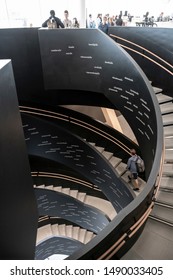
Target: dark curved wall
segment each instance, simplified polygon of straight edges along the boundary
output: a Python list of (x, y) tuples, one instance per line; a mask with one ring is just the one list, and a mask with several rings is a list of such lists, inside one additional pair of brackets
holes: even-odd
[(33, 189), (27, 150), (24, 137), (19, 109), (11, 62), (9, 60), (5, 62), (0, 60), (0, 201), (0, 224), (1, 228), (0, 235), (0, 259), (34, 259), (35, 251), (35, 245), (37, 228), (38, 216), (36, 201)]
[[(123, 45), (125, 50), (131, 55), (140, 66), (155, 86), (162, 88), (164, 92), (171, 96), (172, 96), (173, 84), (173, 55), (172, 57), (173, 49), (173, 35), (172, 28), (155, 28), (125, 27), (109, 27), (109, 36), (113, 39), (118, 43)], [(138, 54), (127, 48), (131, 48), (139, 53)], [(160, 63), (158, 65), (153, 62)], [(146, 55), (149, 59), (143, 56)], [(119, 38), (113, 37), (118, 36)], [(162, 68), (163, 66), (166, 70)], [(124, 41), (123, 39), (128, 40)], [(169, 72), (165, 71), (168, 70)]]
[[(154, 114), (155, 110), (159, 110), (153, 90), (145, 75), (132, 58), (109, 37), (99, 30), (80, 29), (78, 30), (48, 30), (40, 29), (38, 32), (39, 36), (45, 89), (53, 90), (60, 89), (84, 90), (86, 89), (91, 92), (97, 92), (106, 97), (125, 117), (134, 132), (140, 146), (141, 145), (145, 151), (142, 155), (146, 162), (146, 175), (148, 178), (152, 166), (151, 155), (154, 157), (156, 146), (155, 146), (157, 135), (156, 117)], [(82, 95), (85, 96), (85, 91)]]
[[(155, 146), (154, 144), (157, 137), (156, 126), (154, 124), (156, 119), (153, 113), (156, 109), (153, 105), (154, 102), (150, 96), (152, 89), (141, 70), (133, 60), (106, 35), (98, 30), (81, 29), (77, 30), (42, 30), (24, 28), (22, 29), (0, 29), (0, 36), (2, 39), (0, 43), (0, 58), (11, 58), (12, 62), (18, 95), (20, 103), (24, 101), (34, 101), (41, 104), (85, 104), (112, 107), (119, 109), (126, 118), (136, 135), (138, 142), (147, 152), (142, 155), (147, 163), (146, 166), (146, 174), (148, 177), (153, 164), (148, 155), (153, 155), (154, 160)], [(44, 77), (45, 91), (43, 83), (43, 72)]]
[(36, 95), (43, 94), (44, 90), (43, 83), (42, 70), (40, 52), (38, 37), (38, 28), (12, 28), (10, 29), (0, 29), (0, 58), (2, 59), (6, 58), (7, 59), (11, 59), (13, 68), (16, 87), (19, 100), (26, 100), (30, 99), (35, 98)]

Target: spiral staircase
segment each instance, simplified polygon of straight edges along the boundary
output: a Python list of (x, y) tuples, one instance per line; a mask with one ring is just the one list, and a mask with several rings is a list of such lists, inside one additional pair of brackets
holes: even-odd
[[(39, 214), (35, 253), (35, 259), (48, 259), (54, 256), (63, 259), (146, 259), (157, 257), (152, 252), (151, 242), (143, 242), (149, 232), (154, 236), (155, 244), (158, 244), (157, 233), (164, 228), (172, 228), (172, 153), (173, 123), (172, 98), (154, 84), (153, 88), (149, 81), (137, 64), (108, 37), (97, 30), (72, 30), (70, 37), (63, 32), (53, 30), (49, 32), (41, 30), (32, 30), (35, 40), (35, 45), (39, 36), (39, 46), (37, 50), (41, 54), (44, 85), (43, 89), (22, 95), (20, 91), (22, 84), (18, 83), (20, 111), (31, 171), (34, 192)], [(120, 111), (129, 124), (136, 138), (137, 145), (128, 137), (128, 133), (124, 135), (106, 124), (92, 118), (59, 105), (74, 104), (78, 104), (105, 107)], [(140, 192), (133, 191), (133, 184), (129, 183), (126, 165), (132, 146), (143, 157), (146, 165), (145, 174), (141, 174), (139, 180)], [(105, 51), (101, 47), (104, 41), (109, 45), (109, 51)], [(57, 32), (56, 49), (54, 45), (54, 32)], [(159, 257), (166, 258), (166, 254), (159, 253)], [(59, 67), (53, 63), (58, 58)], [(51, 61), (45, 61), (49, 56), (53, 57)], [(64, 77), (64, 65), (68, 66)], [(50, 63), (52, 67), (47, 67), (46, 63)], [(167, 242), (167, 250), (169, 238), (164, 238)], [(164, 148), (163, 145), (163, 129), (164, 131)], [(172, 234), (169, 229), (167, 236)], [(14, 68), (14, 74), (19, 72)], [(142, 246), (147, 249), (142, 251)], [(83, 38), (82, 44), (79, 38)], [(36, 66), (38, 61), (34, 60)]]

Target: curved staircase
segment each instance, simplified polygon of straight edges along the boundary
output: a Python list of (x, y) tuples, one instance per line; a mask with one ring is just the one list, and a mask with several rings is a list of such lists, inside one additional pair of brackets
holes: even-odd
[(49, 190), (64, 194), (70, 196), (79, 201), (87, 205), (89, 205), (98, 209), (102, 212), (107, 216), (108, 216), (111, 221), (116, 215), (116, 212), (114, 208), (111, 203), (107, 200), (92, 196), (80, 191), (60, 186), (56, 186), (50, 185), (51, 186), (40, 185), (38, 186), (34, 185), (35, 188), (37, 188)]
[(36, 243), (37, 245), (46, 240), (47, 239), (54, 237), (61, 237), (74, 239), (84, 244), (88, 243), (91, 239), (95, 237), (95, 234), (92, 232), (78, 226), (69, 225), (63, 224), (48, 224), (39, 228), (38, 227), (37, 235), (37, 239)]
[(154, 87), (155, 92), (159, 103), (163, 121), (164, 136), (165, 148), (163, 171), (160, 186), (155, 198), (154, 207), (150, 215), (143, 232), (137, 241), (134, 245), (121, 259), (157, 259), (173, 259), (173, 98), (164, 94), (161, 89)]

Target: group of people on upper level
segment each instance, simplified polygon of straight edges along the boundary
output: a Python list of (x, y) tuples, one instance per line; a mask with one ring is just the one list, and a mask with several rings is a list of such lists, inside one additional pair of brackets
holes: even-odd
[(106, 14), (106, 15), (102, 17), (102, 14), (98, 14), (96, 20), (93, 19), (91, 14), (90, 13), (89, 18), (87, 22), (87, 28), (98, 28), (102, 26), (102, 24), (106, 24), (109, 26), (107, 27), (112, 26), (121, 26), (125, 25), (125, 21), (123, 21), (122, 16), (122, 14), (121, 14), (118, 16), (114, 16), (110, 17), (109, 14)]
[(68, 10), (65, 10), (64, 13), (64, 19), (63, 21), (59, 20), (61, 19), (55, 16), (55, 11), (53, 10), (50, 11), (50, 16), (42, 25), (42, 27), (55, 28), (79, 28), (79, 24), (77, 18), (73, 18), (73, 21), (69, 19), (69, 14)]
[(106, 15), (102, 17), (102, 14), (98, 14), (96, 20), (93, 19), (91, 13), (87, 22), (87, 28), (98, 28), (104, 32), (107, 33), (110, 26), (122, 26), (126, 25), (128, 18), (128, 16), (127, 15), (123, 17), (122, 18), (122, 14), (121, 14), (118, 16), (111, 16), (110, 18), (109, 14)]
[[(102, 17), (102, 14), (98, 14), (96, 20), (93, 19), (91, 14), (90, 13), (86, 26), (88, 28), (97, 28), (101, 30), (106, 33), (108, 32), (108, 27), (111, 26), (120, 26), (125, 25), (125, 21), (122, 18), (122, 14), (121, 14), (118, 16), (114, 16), (110, 17), (108, 14)], [(76, 17), (72, 20), (69, 19), (69, 14), (68, 10), (65, 10), (64, 13), (64, 20), (62, 21), (57, 17), (55, 15), (55, 11), (53, 10), (50, 11), (50, 16), (42, 25), (42, 27), (55, 28), (79, 28), (79, 23)]]

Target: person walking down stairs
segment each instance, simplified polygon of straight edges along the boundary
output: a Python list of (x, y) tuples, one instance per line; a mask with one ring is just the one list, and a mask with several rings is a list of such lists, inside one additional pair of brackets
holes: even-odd
[(127, 168), (130, 172), (130, 175), (128, 176), (129, 180), (129, 182), (132, 182), (132, 179), (134, 183), (134, 187), (133, 190), (138, 191), (139, 191), (139, 187), (138, 176), (137, 166), (136, 161), (137, 163), (138, 156), (135, 149), (132, 149), (130, 150), (131, 156), (128, 160), (127, 163)]

